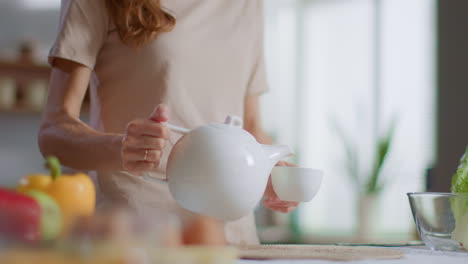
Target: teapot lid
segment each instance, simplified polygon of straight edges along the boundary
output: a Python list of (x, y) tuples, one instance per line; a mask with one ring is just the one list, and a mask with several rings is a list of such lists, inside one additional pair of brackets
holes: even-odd
[(235, 126), (238, 127), (243, 127), (243, 121), (240, 117), (236, 116), (234, 116), (228, 115), (225, 120), (224, 124), (229, 125)]

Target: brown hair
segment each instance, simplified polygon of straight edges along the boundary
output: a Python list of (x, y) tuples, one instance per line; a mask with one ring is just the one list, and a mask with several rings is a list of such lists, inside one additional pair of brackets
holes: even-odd
[(155, 38), (160, 32), (168, 32), (172, 30), (176, 22), (175, 17), (162, 8), (160, 0), (105, 0), (106, 5), (110, 18), (114, 23), (117, 31), (123, 43), (132, 47), (140, 47)]

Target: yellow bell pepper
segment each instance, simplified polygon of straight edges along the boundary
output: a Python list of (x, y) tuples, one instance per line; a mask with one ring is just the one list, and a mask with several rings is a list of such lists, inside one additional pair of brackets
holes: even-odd
[(93, 216), (95, 209), (95, 204), (96, 196), (94, 184), (88, 175), (82, 173), (78, 173), (73, 175), (61, 175), (61, 169), (59, 161), (56, 157), (46, 157), (46, 166), (51, 170), (51, 175), (42, 175), (38, 174), (26, 176), (25, 178), (21, 179), (17, 190), (22, 192), (30, 190), (38, 190), (43, 191), (53, 198), (60, 207), (62, 213), (63, 225), (63, 231), (62, 233), (67, 231), (78, 217), (82, 217)]
[(41, 191), (45, 192), (47, 188), (50, 184), (52, 182), (52, 178), (50, 175), (40, 174), (31, 174), (21, 179), (17, 188), (17, 191), (24, 193), (33, 190)]

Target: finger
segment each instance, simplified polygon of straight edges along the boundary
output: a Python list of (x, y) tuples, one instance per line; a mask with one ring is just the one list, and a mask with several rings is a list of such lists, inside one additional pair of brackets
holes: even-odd
[(265, 207), (273, 211), (278, 212), (285, 213), (289, 211), (289, 207), (277, 206), (276, 206), (269, 204), (264, 204)]
[(282, 206), (266, 205), (264, 203), (264, 206), (271, 210), (278, 212), (284, 213), (288, 213), (293, 211), (298, 208), (296, 207), (298, 206)]
[(284, 206), (296, 206), (296, 207), (300, 204), (299, 202), (287, 201), (283, 201), (278, 198), (268, 198), (264, 200), (264, 203), (271, 204), (271, 205)]
[(125, 170), (131, 172), (137, 173), (151, 170), (152, 169), (155, 167), (155, 164), (153, 163), (141, 161), (131, 161), (129, 162), (125, 162), (123, 165)]
[[(129, 149), (123, 152), (123, 158), (127, 161), (131, 162), (136, 161), (143, 161), (153, 163), (159, 163), (159, 161), (161, 157), (161, 151), (156, 150), (136, 149)], [(145, 156), (146, 154), (146, 158), (145, 160)]]
[(277, 196), (273, 189), (271, 177), (271, 175), (268, 179), (267, 187), (266, 188), (264, 193), (264, 197), (268, 199), (273, 197), (277, 197)]
[(292, 212), (298, 208), (296, 207), (289, 207), (286, 211), (285, 213), (288, 213)]
[(288, 209), (286, 208), (275, 208), (271, 209), (271, 210), (282, 213), (288, 213)]
[(286, 162), (284, 161), (278, 161), (275, 166), (280, 166), (278, 167), (286, 166)]
[(292, 203), (292, 201), (286, 201), (282, 200), (277, 196), (268, 196), (267, 198), (266, 196), (264, 200), (268, 202), (284, 203)]
[(161, 150), (164, 148), (166, 140), (161, 138), (151, 136), (147, 136), (143, 135), (144, 136), (139, 136), (137, 137), (133, 136), (129, 136), (124, 139), (123, 146), (125, 152), (128, 149), (132, 150), (135, 149), (148, 149)]
[(298, 167), (298, 166), (292, 163), (291, 163), (284, 161), (280, 161), (278, 162), (277, 162), (276, 166), (283, 167)]
[(294, 203), (281, 201), (264, 201), (264, 203), (269, 204), (267, 205), (282, 207), (297, 206)]
[(168, 127), (166, 125), (158, 123), (148, 120), (137, 120), (130, 122), (128, 126), (127, 127), (127, 134), (134, 136), (145, 135), (163, 138), (168, 139), (170, 131)]
[(168, 107), (164, 104), (160, 104), (156, 106), (149, 118), (151, 120), (155, 122), (164, 122), (168, 121)]

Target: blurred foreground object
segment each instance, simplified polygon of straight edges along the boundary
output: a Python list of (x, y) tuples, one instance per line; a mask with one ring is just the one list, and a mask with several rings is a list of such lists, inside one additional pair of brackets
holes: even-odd
[(32, 190), (27, 192), (26, 191), (26, 195), (36, 200), (39, 205), (41, 209), (40, 221), (40, 225), (41, 241), (50, 241), (56, 239), (59, 235), (62, 229), (62, 214), (59, 206), (55, 200), (47, 194), (40, 191)]
[(81, 263), (100, 263), (145, 264), (149, 263), (168, 264), (229, 264), (235, 262), (238, 255), (236, 249), (224, 246), (224, 238), (219, 236), (224, 233), (212, 233), (222, 231), (222, 224), (205, 217), (194, 217), (184, 230), (184, 238), (188, 233), (191, 238), (191, 244), (187, 246), (182, 244), (182, 229), (177, 218), (164, 210), (155, 210), (151, 213), (143, 216), (134, 214), (131, 209), (120, 207), (100, 209), (94, 216), (81, 218), (76, 221), (68, 236), (58, 241), (50, 247), (11, 247), (0, 251), (0, 263), (16, 264), (21, 263), (55, 263), (60, 264)]
[(225, 241), (223, 224), (217, 220), (210, 217), (206, 216), (197, 215), (185, 226), (183, 234), (183, 243), (186, 245), (192, 245), (215, 246), (223, 246), (227, 243)]
[(180, 227), (178, 220), (175, 216), (171, 215), (167, 212), (155, 208), (154, 211), (143, 216), (134, 214), (131, 209), (124, 207), (111, 207), (107, 208), (102, 208), (93, 216), (81, 217), (75, 223), (67, 239), (73, 241), (79, 241), (89, 243), (97, 243), (106, 242), (114, 244), (140, 244), (151, 245), (155, 247), (177, 247), (182, 245)]
[(60, 163), (56, 157), (47, 157), (47, 167), (50, 169), (51, 175), (43, 175), (39, 174), (27, 176), (19, 181), (18, 191), (26, 191), (33, 190), (44, 191), (54, 199), (60, 207), (62, 213), (63, 221), (62, 225), (63, 229), (62, 232), (65, 233), (72, 226), (74, 221), (80, 217), (88, 217), (93, 215), (95, 210), (95, 204), (96, 196), (94, 184), (88, 175), (81, 173), (73, 175), (62, 175)]
[(41, 209), (39, 203), (34, 199), (25, 195), (17, 193), (13, 191), (1, 188), (0, 189), (0, 240), (20, 240), (24, 242), (34, 242), (40, 240), (40, 229)]

